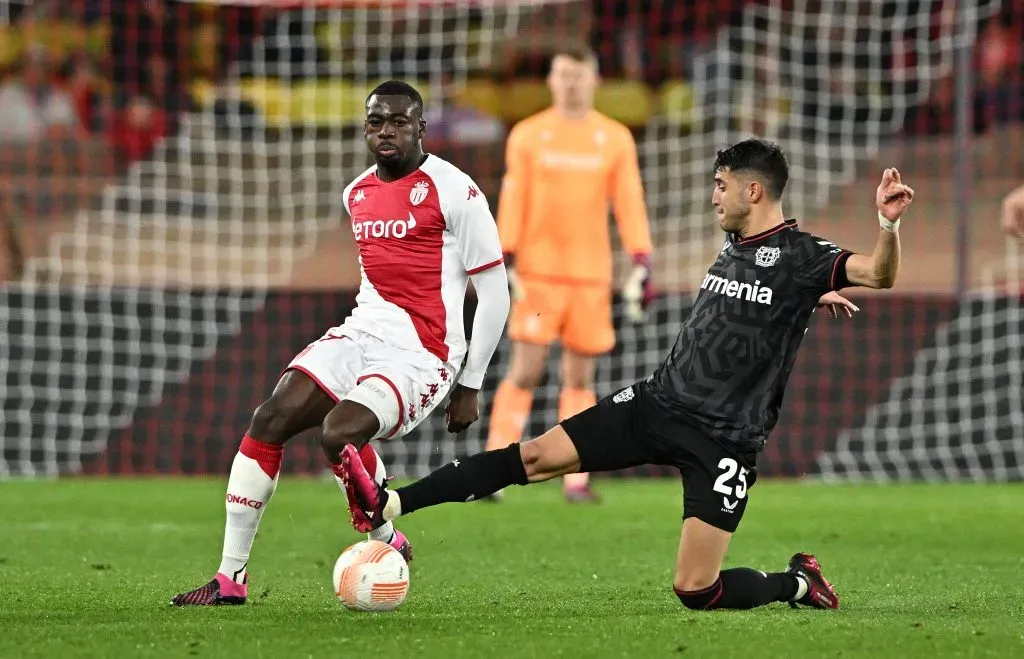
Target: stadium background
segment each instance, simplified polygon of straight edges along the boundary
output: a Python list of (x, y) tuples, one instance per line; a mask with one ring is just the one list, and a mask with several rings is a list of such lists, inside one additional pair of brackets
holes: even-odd
[[(875, 239), (873, 193), (881, 168), (895, 164), (919, 195), (903, 227), (904, 259), (898, 288), (880, 294), (850, 293), (863, 310), (854, 321), (814, 321), (805, 341), (762, 467), (767, 475), (819, 474), (832, 478), (1024, 479), (1024, 366), (1020, 250), (998, 232), (999, 202), (1024, 177), (1021, 122), (1024, 118), (1024, 6), (1019, 2), (914, 0), (744, 2), (740, 0), (446, 2), (382, 1), (194, 3), (148, 0), (68, 0), (36, 3), (0, 2), (0, 220), (3, 224), (0, 368), (0, 476), (67, 474), (225, 473), (250, 416), (290, 357), (350, 311), (358, 278), (354, 246), (337, 199), (343, 184), (368, 163), (358, 134), (362, 99), (377, 79), (394, 76), (421, 81), (432, 115), (428, 148), (472, 173), (495, 206), (507, 127), (545, 105), (544, 64), (559, 42), (589, 34), (606, 79), (597, 105), (635, 130), (656, 243), (656, 279), (662, 294), (645, 326), (632, 327), (618, 319), (619, 345), (598, 367), (598, 394), (647, 375), (669, 347), (693, 289), (723, 240), (707, 214), (713, 150), (752, 133), (780, 140), (794, 161), (794, 182), (786, 207), (806, 228), (855, 250), (869, 250)], [(459, 438), (448, 437), (436, 419), (417, 434), (383, 448), (397, 475), (416, 475), (482, 443), (487, 407), (479, 424)], [(18, 127), (13, 90), (30, 78), (74, 108), (72, 119)], [(286, 471), (316, 474), (325, 465), (309, 439), (288, 445)], [(558, 391), (552, 383), (537, 395), (532, 432), (554, 423)], [(484, 388), (486, 404), (502, 370), (504, 346)]]

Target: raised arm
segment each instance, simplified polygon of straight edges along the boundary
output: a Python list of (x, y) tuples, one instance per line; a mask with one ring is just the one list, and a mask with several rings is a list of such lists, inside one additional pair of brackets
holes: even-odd
[(846, 280), (852, 285), (876, 289), (891, 288), (895, 282), (899, 268), (900, 256), (900, 244), (898, 232), (901, 217), (911, 203), (914, 195), (913, 189), (902, 183), (900, 174), (896, 168), (889, 168), (884, 171), (881, 182), (876, 191), (876, 203), (880, 228), (878, 239), (871, 255), (852, 254), (846, 259), (845, 268)]

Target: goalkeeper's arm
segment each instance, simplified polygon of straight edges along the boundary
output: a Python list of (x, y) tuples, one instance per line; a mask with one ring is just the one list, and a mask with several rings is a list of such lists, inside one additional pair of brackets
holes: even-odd
[(651, 265), (652, 242), (635, 144), (630, 134), (626, 130), (623, 139), (623, 149), (615, 168), (612, 195), (612, 203), (620, 236), (625, 247), (632, 256), (634, 265), (623, 287), (623, 297), (626, 304), (626, 314), (631, 322), (643, 322), (646, 308), (654, 296)]

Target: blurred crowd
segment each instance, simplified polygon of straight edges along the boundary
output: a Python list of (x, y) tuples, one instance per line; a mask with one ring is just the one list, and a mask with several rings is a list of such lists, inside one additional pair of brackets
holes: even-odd
[[(0, 142), (25, 142), (44, 136), (71, 134), (105, 136), (122, 164), (148, 156), (160, 138), (174, 132), (179, 117), (194, 103), (189, 91), (197, 80), (220, 83), (230, 62), (240, 62), (243, 75), (249, 61), (265, 71), (287, 71), (289, 79), (357, 68), (372, 78), (377, 64), (398, 75), (411, 66), (417, 73), (436, 68), (419, 60), (445, 60), (456, 44), (371, 44), (344, 33), (335, 36), (338, 48), (326, 47), (318, 32), (313, 50), (306, 39), (272, 40), (256, 58), (251, 56), (252, 42), (274, 10), (166, 0), (40, 0), (13, 14), (12, 30), (21, 36), (15, 57), (0, 62)], [(568, 5), (586, 8), (572, 19), (559, 15), (556, 20), (577, 20), (577, 27), (591, 33), (605, 78), (641, 81), (655, 87), (669, 80), (693, 80), (697, 58), (717, 48), (720, 28), (741, 23), (747, 0), (645, 0), (583, 0)], [(1024, 11), (1006, 2), (1002, 13), (982, 24), (974, 54), (976, 128), (981, 132), (991, 126), (1024, 119)], [(956, 87), (950, 70), (913, 109), (906, 125), (910, 132), (949, 132)], [(892, 79), (913, 87), (919, 62), (913, 45), (922, 39), (919, 28), (893, 29), (884, 58)], [(526, 47), (519, 43), (513, 56), (501, 58), (492, 74), (498, 78), (539, 76), (548, 51), (542, 36)], [(802, 66), (835, 66), (845, 53), (830, 51), (822, 34), (805, 34), (799, 55)], [(933, 39), (953, 17), (953, 0), (931, 2)], [(500, 139), (504, 134), (466, 108), (452, 107), (452, 117), (462, 113), (480, 135)], [(777, 75), (780, 64), (764, 53), (758, 55), (759, 79)], [(362, 41), (365, 61), (358, 67), (339, 65), (331, 60), (355, 57), (354, 43)], [(46, 25), (76, 25), (56, 40)], [(289, 29), (309, 30), (304, 15)], [(813, 27), (817, 32), (843, 28), (825, 23)], [(830, 84), (843, 85), (841, 74)], [(926, 0), (904, 0), (915, 6)], [(443, 94), (446, 104), (453, 104), (449, 94)]]
[(0, 255), (0, 274), (16, 279), (22, 272), (26, 259), (46, 236), (46, 222), (68, 216), (78, 209), (93, 204), (109, 181), (134, 161), (151, 157), (161, 140), (175, 133), (183, 113), (194, 107), (188, 89), (196, 80), (219, 80), (240, 46), (251, 43), (260, 11), (167, 0), (37, 0), (5, 4), (0, 36), (0, 241), (5, 248)]
[[(694, 80), (697, 58), (716, 49), (721, 26), (744, 24), (743, 14), (746, 4), (769, 4), (769, 0), (647, 0), (641, 3), (629, 0), (594, 0), (592, 41), (598, 48), (603, 76), (639, 80), (655, 86), (668, 79)], [(1024, 3), (1004, 1), (999, 12), (980, 23), (971, 64), (973, 91), (972, 107), (975, 133), (982, 133), (994, 127), (1024, 121)], [(924, 82), (916, 77), (922, 61), (916, 44), (961, 32), (954, 24), (959, 3), (954, 0), (898, 0), (904, 15), (914, 16), (927, 10), (931, 19), (925, 27), (913, 21), (894, 21), (881, 38), (881, 60), (891, 85), (900, 84), (910, 93)], [(794, 39), (779, 39), (780, 49), (793, 67), (822, 67), (829, 72), (829, 90), (811, 90), (841, 92), (847, 80), (864, 79), (864, 69), (878, 67), (878, 59), (851, 57), (849, 24), (824, 19), (789, 28)], [(945, 73), (936, 83), (932, 81), (922, 103), (912, 104), (904, 125), (908, 134), (952, 133), (955, 116), (955, 83), (953, 66), (948, 61)], [(761, 96), (785, 66), (764, 50), (763, 38), (753, 47), (758, 58), (758, 79), (752, 82)], [(735, 53), (750, 52), (749, 35), (736, 31), (728, 48)], [(831, 6), (824, 0), (805, 0), (799, 4), (808, 14), (819, 12), (824, 17)], [(860, 3), (861, 12), (871, 13), (877, 9), (876, 3)], [(880, 91), (866, 84), (856, 92), (866, 95)], [(802, 113), (816, 117), (822, 108), (804, 107)], [(798, 52), (785, 52), (785, 43), (799, 43)], [(792, 5), (788, 0), (772, 0), (772, 4)]]
[(120, 166), (148, 156), (160, 139), (174, 132), (181, 114), (192, 107), (188, 86), (197, 79), (217, 80), (236, 47), (252, 37), (241, 33), (254, 22), (243, 18), (253, 13), (209, 4), (182, 3), (165, 0), (41, 0), (15, 13), (7, 30), (9, 61), (0, 62), (0, 143), (26, 144), (39, 139), (97, 137), (108, 141)]
[[(980, 29), (973, 55), (972, 66), (974, 93), (972, 101), (974, 131), (981, 134), (994, 127), (1024, 121), (1024, 7), (1006, 2), (1004, 12), (985, 22)], [(955, 120), (956, 88), (954, 72), (950, 71), (939, 80), (923, 105), (915, 109), (907, 119), (908, 132), (936, 134), (952, 132)], [(910, 50), (901, 50), (894, 64), (898, 67), (911, 68), (916, 62)]]
[[(168, 116), (176, 109), (164, 95), (165, 89), (158, 85), (135, 90), (116, 87), (109, 78), (100, 73), (96, 61), (86, 53), (75, 53), (58, 62), (44, 47), (33, 45), (27, 49), (0, 84), (0, 143), (28, 144), (40, 139), (54, 140), (101, 135), (109, 141), (119, 161), (124, 163), (148, 156), (157, 141), (169, 132)], [(151, 65), (158, 71), (162, 61), (155, 57)]]

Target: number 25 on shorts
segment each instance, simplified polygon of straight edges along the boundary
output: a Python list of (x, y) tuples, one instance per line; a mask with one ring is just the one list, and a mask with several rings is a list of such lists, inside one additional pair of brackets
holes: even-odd
[[(733, 496), (737, 499), (741, 499), (745, 498), (747, 491), (747, 481), (746, 477), (749, 472), (746, 468), (740, 467), (737, 461), (731, 458), (722, 458), (718, 464), (718, 468), (723, 471), (716, 480), (713, 486), (714, 491), (727, 496)], [(735, 486), (729, 485), (729, 481), (734, 479), (736, 477)]]

